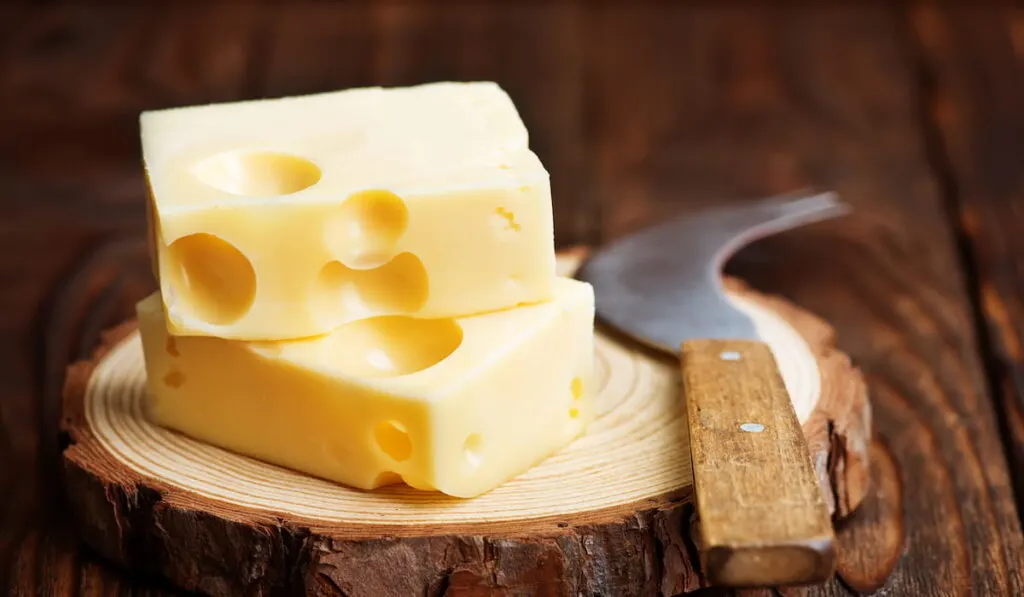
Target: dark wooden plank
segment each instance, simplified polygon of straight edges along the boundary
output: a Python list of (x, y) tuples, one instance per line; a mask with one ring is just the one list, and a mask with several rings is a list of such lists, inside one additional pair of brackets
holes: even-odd
[(145, 39), (152, 36), (151, 18), (156, 14), (123, 3), (88, 6), (79, 2), (41, 7), (26, 8), (18, 26), (11, 29), (1, 45), (3, 66), (0, 70), (0, 97), (5, 105), (15, 108), (15, 118), (52, 118), (106, 98), (115, 102), (124, 97), (120, 92), (125, 78), (110, 79), (101, 75), (104, 71), (118, 73), (107, 66), (122, 66), (118, 59), (126, 56), (135, 61)]
[[(732, 270), (825, 316), (839, 331), (839, 346), (856, 357), (872, 384), (877, 422), (893, 451), (878, 509), (855, 543), (882, 555), (839, 561), (848, 585), (863, 589), (881, 583), (895, 543), (891, 487), (902, 487), (906, 553), (897, 563), (887, 594), (1021, 594), (1021, 536), (973, 335), (970, 308), (941, 196), (925, 147), (915, 57), (907, 50), (902, 15), (871, 4), (830, 9), (729, 10), (657, 3), (579, 8), (570, 3), (503, 3), (492, 7), (440, 2), (429, 8), (416, 3), (307, 4), (247, 8), (185, 4), (163, 9), (120, 3), (48, 6), (36, 16), (10, 12), (13, 36), (0, 35), (0, 100), (13, 109), (1, 117), (0, 178), (6, 193), (0, 212), (0, 280), (17, 280), (0, 295), (0, 461), (9, 476), (32, 486), (47, 410), (37, 393), (56, 383), (32, 377), (33, 356), (41, 353), (43, 323), (32, 320), (89, 249), (113, 233), (141, 233), (142, 209), (135, 117), (144, 107), (318, 90), (356, 84), (402, 84), (438, 78), (495, 78), (511, 91), (553, 176), (559, 239), (562, 243), (614, 237), (690, 205), (776, 192), (807, 184), (835, 187), (859, 210), (851, 219), (760, 243), (737, 258)], [(1020, 213), (1011, 200), (1019, 191), (1009, 156), (1020, 154), (999, 126), (1015, 104), (1001, 95), (1012, 77), (975, 68), (1003, 38), (976, 24), (976, 55), (947, 49), (943, 78), (966, 97), (979, 78), (994, 91), (975, 100), (951, 102), (978, 123), (964, 142), (964, 129), (942, 126), (964, 156), (986, 145), (986, 160), (956, 158), (961, 188), (1002, 199), (984, 202), (992, 217), (971, 210), (992, 256), (992, 279), (1015, 280), (1013, 228), (994, 225)], [(70, 545), (46, 532), (23, 533), (35, 495), (19, 487), (0, 496), (0, 588), (33, 595), (41, 585), (55, 595), (146, 594), (149, 590), (92, 560), (68, 566)], [(1015, 330), (1003, 343), (1016, 368), (1020, 320), (1000, 315), (1015, 312), (1020, 289), (1004, 281), (987, 312), (998, 328)], [(96, 322), (71, 322), (76, 331), (51, 356), (89, 344)], [(50, 583), (40, 564), (77, 572), (68, 582)], [(836, 581), (807, 595), (849, 595)], [(943, 27), (971, 20), (957, 12)], [(934, 57), (945, 46), (924, 39)], [(113, 319), (126, 306), (117, 304), (105, 312)]]
[(264, 65), (255, 77), (260, 86), (254, 90), (256, 96), (268, 97), (312, 93), (374, 84), (374, 68), (378, 30), (373, 3), (301, 3), (282, 5), (272, 28), (264, 40)]
[(12, 596), (23, 596), (28, 597), (37, 594), (37, 588), (35, 568), (37, 563), (39, 538), (38, 534), (33, 532), (26, 535), (17, 545), (17, 549), (12, 552), (13, 556), (8, 564), (8, 577), (6, 587), (8, 594)]
[(995, 4), (987, 11), (944, 5), (918, 5), (910, 12), (917, 51), (928, 76), (930, 121), (935, 128), (934, 149), (937, 161), (949, 171), (948, 195), (957, 213), (965, 252), (975, 266), (973, 279), (976, 304), (987, 325), (987, 345), (993, 392), (1000, 401), (1005, 433), (1016, 478), (1018, 500), (1024, 497), (1024, 318), (1024, 169), (1021, 162), (1024, 153), (1024, 8)]
[(77, 539), (68, 527), (52, 527), (44, 525), (26, 536), (19, 546), (11, 567), (9, 583), (4, 595), (31, 597), (60, 597), (73, 596), (88, 597), (125, 596), (170, 597), (185, 597), (187, 593), (164, 584), (159, 579), (143, 578), (112, 567), (90, 552), (79, 548)]
[[(38, 526), (58, 517), (59, 509), (45, 509), (55, 495), (56, 411), (64, 355), (80, 354), (80, 344), (56, 346), (43, 340), (51, 298), (84, 256), (105, 238), (126, 232), (138, 235), (143, 219), (141, 173), (138, 164), (138, 112), (143, 108), (237, 98), (248, 93), (251, 52), (263, 15), (272, 8), (251, 9), (239, 4), (164, 8), (123, 3), (50, 3), (40, 6), (0, 8), (0, 100), (5, 108), (0, 123), (5, 132), (0, 142), (0, 182), (6, 191), (0, 209), (0, 277), (5, 289), (0, 295), (0, 364), (0, 486), (14, 488), (0, 492), (0, 594), (7, 587), (28, 594), (74, 594), (79, 584), (75, 579), (77, 544), (71, 537), (54, 538)], [(63, 322), (82, 327), (85, 336), (111, 321)]]
[(116, 2), (92, 5), (83, 3), (61, 3), (31, 10), (30, 16), (21, 15), (24, 25), (11, 28), (11, 34), (0, 47), (4, 67), (0, 71), (0, 100), (17, 108), (16, 119), (60, 120), (80, 111), (80, 117), (113, 113), (134, 116), (142, 109), (237, 99), (248, 95), (248, 74), (258, 53), (249, 50), (265, 37), (262, 33), (275, 12), (274, 6), (244, 3), (212, 3), (187, 7), (155, 6)]
[[(839, 344), (865, 371), (873, 392), (876, 425), (891, 443), (904, 493), (906, 549), (889, 584), (891, 594), (1019, 594), (1023, 591), (1020, 528), (975, 339), (970, 308), (939, 186), (929, 163), (921, 127), (917, 65), (906, 50), (900, 15), (872, 2), (810, 11), (806, 7), (722, 10), (707, 7), (640, 10), (606, 7), (597, 17), (591, 37), (601, 39), (588, 63), (594, 75), (596, 160), (604, 230), (613, 237), (679, 210), (681, 203), (697, 204), (774, 193), (809, 185), (836, 189), (857, 211), (851, 218), (761, 242), (738, 256), (729, 269), (763, 288), (783, 294), (821, 314), (838, 329)], [(850, 583), (878, 575), (860, 569)]]
[(902, 553), (905, 536), (903, 525), (903, 494), (899, 472), (890, 449), (878, 440), (871, 443), (872, 482), (870, 493), (851, 521), (845, 522), (838, 530), (840, 565), (838, 572), (845, 585), (857, 593), (869, 594), (881, 586), (885, 586)]

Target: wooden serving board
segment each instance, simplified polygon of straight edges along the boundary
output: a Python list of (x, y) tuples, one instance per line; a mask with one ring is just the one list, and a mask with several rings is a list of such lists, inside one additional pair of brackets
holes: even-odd
[[(583, 437), (530, 471), (483, 496), (468, 501), (394, 486), (371, 492), (354, 490), (230, 453), (153, 425), (143, 415), (145, 376), (141, 343), (132, 321), (108, 332), (92, 359), (72, 365), (66, 379), (62, 425), (71, 442), (64, 452), (68, 497), (85, 541), (105, 556), (128, 567), (163, 576), (179, 586), (217, 596), (295, 594), (365, 596), (448, 595), (675, 595), (705, 586), (696, 557), (687, 431), (677, 362), (600, 330), (596, 345), (597, 419)], [(822, 320), (780, 299), (761, 295), (729, 279), (730, 297), (751, 316), (776, 355), (809, 444), (824, 495), (836, 519), (848, 515), (867, 491), (870, 411), (862, 378), (846, 356), (834, 350), (832, 330)], [(560, 255), (562, 274), (572, 274), (583, 253)]]

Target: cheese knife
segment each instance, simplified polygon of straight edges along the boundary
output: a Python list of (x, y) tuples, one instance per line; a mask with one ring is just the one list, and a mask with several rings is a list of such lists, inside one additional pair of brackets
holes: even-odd
[(721, 266), (739, 248), (759, 238), (848, 213), (849, 208), (832, 193), (781, 196), (687, 213), (620, 239), (591, 254), (576, 275), (594, 286), (598, 320), (643, 343), (679, 356), (687, 414), (698, 526), (697, 537), (702, 571), (712, 585), (742, 587), (806, 584), (828, 580), (835, 568), (834, 531), (795, 411), (770, 348), (759, 338), (752, 321), (726, 298), (721, 281)]

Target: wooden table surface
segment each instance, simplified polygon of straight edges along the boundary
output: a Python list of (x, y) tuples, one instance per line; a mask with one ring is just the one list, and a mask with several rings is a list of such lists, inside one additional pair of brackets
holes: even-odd
[(495, 79), (511, 93), (553, 178), (557, 242), (561, 245), (604, 242), (691, 206), (752, 198), (807, 186), (835, 189), (857, 209), (854, 216), (756, 244), (738, 255), (729, 268), (760, 289), (781, 294), (828, 319), (869, 382), (878, 437), (874, 445), (875, 485), (865, 507), (841, 529), (840, 574), (823, 588), (783, 591), (787, 595), (846, 595), (881, 590), (886, 595), (1024, 595), (1024, 551), (1017, 503), (1024, 494), (1024, 347), (1024, 10), (988, 2), (936, 5), (782, 3), (775, 7), (635, 3), (437, 2), (404, 3), (181, 3), (169, 7), (123, 2), (0, 8), (0, 464), (0, 587), (13, 595), (170, 594), (157, 580), (129, 578), (78, 547), (61, 509), (57, 416), (63, 367), (93, 347), (99, 331), (131, 313), (132, 301), (152, 289), (142, 251), (144, 208), (137, 119), (141, 109), (379, 84), (400, 85), (442, 79)]

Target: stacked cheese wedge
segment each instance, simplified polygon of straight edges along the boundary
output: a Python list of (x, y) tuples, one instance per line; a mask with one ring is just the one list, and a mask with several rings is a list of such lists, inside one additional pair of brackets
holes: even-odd
[(402, 88), (365, 88), (305, 96), (150, 111), (141, 116), (142, 145), (150, 195), (148, 218), (153, 266), (161, 289), (137, 305), (149, 384), (149, 414), (158, 424), (241, 454), (364, 490), (399, 482), (460, 497), (478, 496), (517, 476), (579, 436), (594, 412), (591, 396), (594, 302), (590, 285), (556, 276), (550, 189), (547, 172), (529, 147), (527, 131), (509, 97), (494, 83), (439, 83)]

